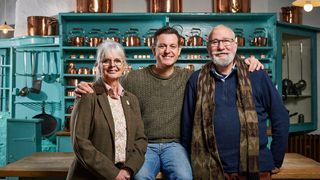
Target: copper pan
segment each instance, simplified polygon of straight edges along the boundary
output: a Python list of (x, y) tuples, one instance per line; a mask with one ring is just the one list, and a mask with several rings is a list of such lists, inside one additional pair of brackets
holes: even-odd
[(251, 12), (251, 0), (213, 0), (213, 12), (220, 13), (247, 13)]
[(76, 3), (76, 12), (81, 13), (89, 13), (87, 12), (96, 13), (111, 13), (112, 11), (112, 0), (77, 0)]
[(28, 35), (31, 36), (40, 35), (44, 36), (51, 35), (57, 35), (58, 29), (57, 31), (58, 23), (57, 19), (53, 18), (54, 17), (38, 16), (28, 16), (27, 19)]
[(301, 24), (302, 22), (302, 8), (300, 7), (294, 6), (290, 6), (288, 7), (282, 7), (281, 10), (281, 20), (284, 22), (297, 24)]
[(156, 13), (164, 12), (169, 13), (169, 12), (180, 13), (182, 12), (182, 0), (150, 0), (149, 3), (149, 12)]

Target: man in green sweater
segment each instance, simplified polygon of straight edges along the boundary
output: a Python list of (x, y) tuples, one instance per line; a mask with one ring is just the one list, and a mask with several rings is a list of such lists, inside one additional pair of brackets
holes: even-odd
[[(160, 170), (165, 174), (166, 179), (178, 179), (185, 180), (192, 179), (192, 172), (189, 160), (188, 155), (183, 147), (180, 143), (180, 132), (181, 112), (185, 87), (190, 74), (188, 70), (174, 66), (179, 56), (182, 47), (179, 44), (179, 33), (174, 29), (170, 27), (163, 27), (154, 34), (155, 40), (152, 50), (156, 60), (156, 64), (137, 71), (132, 71), (124, 77), (122, 85), (127, 91), (131, 92), (137, 96), (139, 101), (143, 122), (144, 120), (145, 133), (148, 138), (148, 145), (144, 163), (142, 167), (134, 177), (138, 180), (155, 179), (155, 177)], [(83, 82), (78, 85), (76, 92), (78, 94), (92, 92), (91, 86)], [(249, 59), (251, 63), (250, 67), (251, 71), (261, 68), (261, 64), (254, 58)]]

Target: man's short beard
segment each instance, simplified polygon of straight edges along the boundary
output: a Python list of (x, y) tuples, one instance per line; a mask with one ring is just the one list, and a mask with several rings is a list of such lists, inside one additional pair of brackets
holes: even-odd
[(222, 59), (214, 56), (215, 55), (212, 55), (212, 59), (215, 65), (222, 66), (220, 67), (225, 67), (232, 63), (234, 59), (235, 55), (235, 53), (230, 53), (228, 54), (226, 59)]

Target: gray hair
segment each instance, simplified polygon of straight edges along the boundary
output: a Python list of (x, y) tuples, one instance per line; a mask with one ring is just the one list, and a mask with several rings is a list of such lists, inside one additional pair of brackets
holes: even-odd
[(96, 70), (96, 75), (95, 79), (98, 80), (103, 75), (102, 72), (102, 62), (104, 58), (110, 54), (116, 54), (120, 55), (120, 56), (124, 62), (124, 66), (125, 65), (127, 64), (126, 57), (124, 49), (122, 45), (116, 42), (112, 41), (106, 40), (99, 45), (97, 51), (97, 56), (96, 61), (94, 65), (94, 69)]
[(232, 29), (229, 27), (222, 24), (220, 24), (216, 26), (212, 28), (212, 29), (208, 37), (209, 37), (209, 40), (211, 38), (212, 34), (216, 29), (220, 28), (224, 28), (230, 31), (231, 33), (232, 31), (233, 38), (235, 38), (235, 34), (233, 30), (234, 29)]

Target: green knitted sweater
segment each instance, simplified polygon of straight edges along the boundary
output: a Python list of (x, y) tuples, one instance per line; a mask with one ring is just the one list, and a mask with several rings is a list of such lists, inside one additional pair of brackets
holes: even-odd
[(186, 69), (175, 67), (174, 72), (169, 78), (163, 78), (156, 74), (151, 69), (152, 65), (140, 70), (132, 71), (123, 79), (122, 84), (125, 89), (137, 96), (140, 104), (141, 112), (144, 123), (145, 133), (148, 138), (149, 143), (179, 142), (180, 140), (180, 128), (181, 114), (184, 92), (187, 80), (190, 74)]

